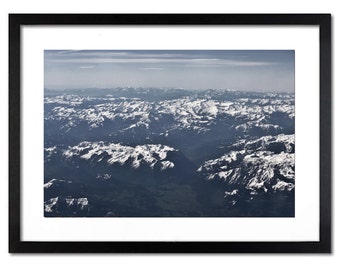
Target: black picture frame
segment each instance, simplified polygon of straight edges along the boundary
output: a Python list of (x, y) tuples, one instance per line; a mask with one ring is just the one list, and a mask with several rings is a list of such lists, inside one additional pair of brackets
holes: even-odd
[[(331, 248), (331, 110), (331, 14), (325, 14), (9, 14), (9, 253), (16, 253), (331, 253)], [(267, 26), (276, 25), (303, 26), (314, 25), (319, 26), (320, 74), (320, 171), (320, 222), (319, 231), (320, 241), (306, 242), (254, 242), (250, 241), (242, 242), (202, 242), (198, 241), (182, 242), (156, 242), (150, 241), (142, 242), (136, 241), (130, 242), (88, 242), (84, 241), (76, 242), (48, 242), (22, 241), (21, 204), (21, 146), (21, 110), (21, 31), (21, 27), (27, 25), (161, 25), (263, 25)]]

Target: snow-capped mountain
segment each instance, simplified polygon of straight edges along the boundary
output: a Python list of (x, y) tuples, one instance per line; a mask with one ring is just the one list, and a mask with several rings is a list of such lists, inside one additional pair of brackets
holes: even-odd
[(147, 145), (138, 145), (134, 147), (121, 145), (121, 144), (98, 142), (87, 142), (85, 141), (64, 151), (63, 154), (67, 159), (77, 157), (87, 160), (91, 160), (97, 162), (102, 162), (104, 159), (108, 166), (116, 164), (122, 165), (130, 163), (132, 168), (137, 169), (143, 164), (151, 168), (157, 167), (161, 170), (171, 169), (175, 166), (173, 162), (167, 160), (168, 152), (178, 151), (173, 148), (168, 146), (159, 144), (155, 145), (145, 144)]
[(223, 127), (230, 131), (240, 134), (253, 131), (274, 131), (278, 133), (282, 132), (288, 126), (282, 126), (280, 119), (294, 119), (294, 97), (277, 95), (261, 98), (249, 98), (217, 99), (212, 98), (214, 91), (211, 95), (201, 93), (201, 95), (193, 94), (179, 98), (168, 99), (153, 101), (137, 98), (115, 97), (106, 96), (102, 97), (94, 97), (75, 95), (62, 95), (45, 97), (45, 123), (51, 130), (56, 131), (50, 123), (59, 123), (57, 132), (61, 135), (74, 134), (80, 132), (88, 134), (100, 133), (110, 137), (129, 132), (144, 132), (152, 135), (167, 136), (175, 131), (193, 131), (197, 133), (205, 133)]
[[(224, 181), (225, 185), (225, 197), (228, 198), (238, 196), (238, 189), (249, 190), (251, 196), (260, 193), (291, 192), (295, 186), (295, 161), (294, 154), (295, 150), (294, 135), (285, 135), (281, 134), (277, 136), (265, 136), (255, 140), (248, 141), (242, 140), (233, 145), (237, 149), (241, 149), (231, 151), (216, 159), (206, 161), (203, 165), (199, 167), (198, 172), (204, 175), (206, 180)], [(237, 202), (233, 199), (233, 203)]]

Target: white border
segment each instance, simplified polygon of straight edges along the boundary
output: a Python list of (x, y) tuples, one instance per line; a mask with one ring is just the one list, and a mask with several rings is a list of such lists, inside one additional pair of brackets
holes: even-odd
[[(319, 235), (319, 81), (319, 30), (317, 26), (289, 27), (278, 26), (262, 27), (254, 26), (250, 27), (238, 26), (157, 27), (105, 26), (101, 27), (39, 26), (24, 26), (22, 30), (22, 137), (22, 217), (22, 241), (29, 241), (319, 241)], [(296, 218), (291, 218), (85, 218), (43, 218), (43, 211), (43, 81), (43, 53), (44, 49), (225, 49), (295, 49), (296, 79)]]

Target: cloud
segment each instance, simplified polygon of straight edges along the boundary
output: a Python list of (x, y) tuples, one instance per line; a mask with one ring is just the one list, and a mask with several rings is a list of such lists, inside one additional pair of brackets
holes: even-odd
[(78, 68), (83, 69), (92, 69), (96, 67), (92, 65), (90, 66), (81, 66)]
[(153, 67), (146, 67), (149, 65), (162, 65), (165, 67), (179, 65), (184, 68), (216, 68), (239, 67), (253, 67), (278, 65), (278, 63), (264, 59), (266, 58), (248, 59), (246, 54), (238, 54), (236, 55), (228, 51), (224, 52), (218, 51), (162, 51), (114, 51), (98, 50), (82, 51), (76, 50), (54, 51), (47, 50), (45, 56), (45, 62), (52, 64), (81, 65), (81, 68), (88, 68), (98, 64), (120, 64), (143, 65), (147, 65), (144, 69), (157, 70)]
[(196, 54), (190, 53), (192, 54), (182, 53), (172, 53), (157, 51), (118, 51), (96, 50), (88, 50), (90, 51), (82, 50), (46, 50), (45, 53), (48, 57), (52, 58), (56, 57), (57, 58), (65, 57), (82, 58), (107, 58), (111, 57), (122, 58), (184, 58), (182, 59), (190, 58), (209, 57), (209, 54), (196, 53)]
[(93, 50), (94, 51), (74, 50), (45, 50), (45, 54), (49, 57), (73, 57), (77, 58), (88, 57), (125, 57), (129, 55), (130, 54), (129, 52), (111, 51), (104, 51), (106, 50), (101, 51), (97, 51)]
[(139, 69), (146, 70), (163, 70), (166, 68), (158, 67), (143, 67), (145, 68), (141, 68)]
[(249, 61), (230, 60), (226, 59), (208, 58), (187, 59), (179, 58), (123, 58), (69, 58), (65, 59), (49, 59), (48, 61), (52, 63), (82, 64), (86, 65), (97, 64), (160, 64), (172, 64), (189, 65), (193, 67), (196, 65), (209, 67), (212, 66), (220, 67), (231, 66), (245, 66), (249, 67), (254, 66), (263, 66), (274, 65), (275, 63), (271, 62)]

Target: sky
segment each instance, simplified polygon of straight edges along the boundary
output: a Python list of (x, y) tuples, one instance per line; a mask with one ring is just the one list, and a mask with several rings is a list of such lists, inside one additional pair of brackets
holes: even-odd
[(127, 51), (117, 50), (44, 50), (44, 88), (53, 89), (98, 88), (125, 87), (169, 87), (201, 90), (206, 89), (229, 89), (247, 91), (294, 92), (295, 55), (293, 50), (141, 50), (131, 50)]

